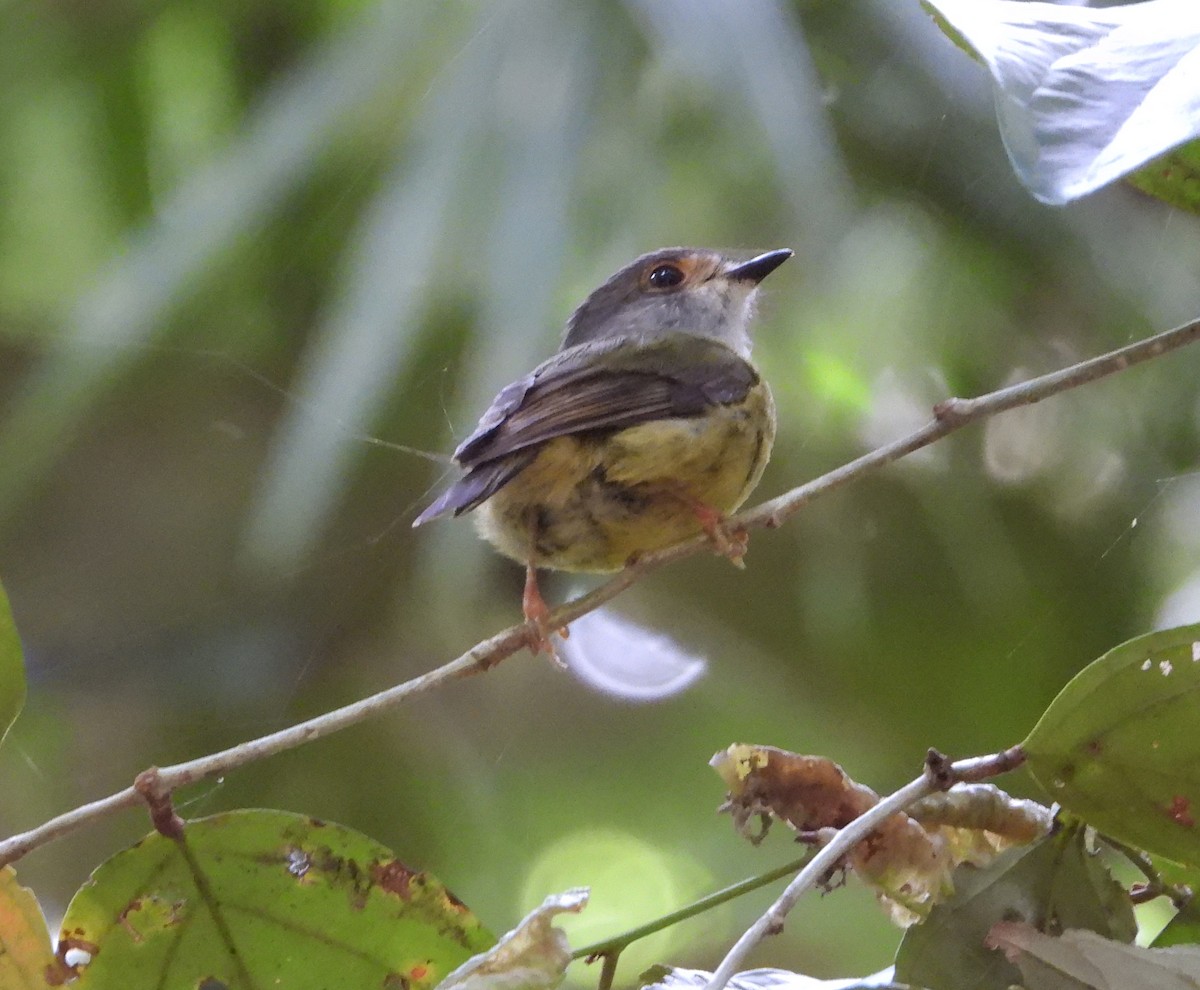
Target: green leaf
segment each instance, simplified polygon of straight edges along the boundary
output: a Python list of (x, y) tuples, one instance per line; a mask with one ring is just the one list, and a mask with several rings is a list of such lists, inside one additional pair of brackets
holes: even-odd
[(1022, 920), (1043, 929), (1085, 928), (1124, 942), (1132, 941), (1137, 929), (1128, 898), (1098, 856), (1088, 851), (1085, 830), (1078, 826), (1049, 837), (1032, 846), (1009, 849), (985, 869), (961, 868), (954, 874), (955, 896), (934, 907), (926, 921), (907, 930), (896, 957), (896, 980), (936, 990), (1004, 990), (1021, 980), (1018, 970), (1000, 954), (987, 949), (983, 941), (993, 925), (1002, 920)]
[(0, 987), (9, 990), (45, 990), (48, 975), (61, 972), (52, 952), (50, 934), (35, 897), (30, 891), (17, 883), (15, 871), (10, 867), (2, 867), (0, 871)]
[(1, 743), (23, 706), (26, 694), (26, 685), (21, 646), (7, 597), (0, 585), (0, 741)]
[(252, 810), (227, 813), (188, 823), (179, 841), (154, 833), (105, 862), (74, 897), (63, 920), (59, 951), (70, 962), (69, 949), (81, 950), (91, 958), (80, 966), (79, 988), (191, 990), (202, 985), (240, 990), (275, 986), (299, 990), (350, 986), (418, 990), (436, 985), (451, 970), (495, 941), (468, 910), (433, 877), (405, 866), (387, 848), (343, 826), (280, 811)]
[(1023, 745), (1031, 772), (1056, 801), (1103, 832), (1148, 851), (1194, 867), (1200, 864), (1200, 837), (1195, 820), (1200, 814), (1200, 633), (1200, 624), (1145, 635), (1120, 645), (1084, 669), (1061, 691)]

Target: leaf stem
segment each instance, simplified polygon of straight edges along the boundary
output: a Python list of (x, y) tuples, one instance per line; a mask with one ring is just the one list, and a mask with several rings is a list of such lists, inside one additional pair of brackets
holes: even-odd
[(807, 855), (763, 873), (746, 879), (701, 898), (682, 908), (612, 937), (577, 950), (572, 953), (571, 959), (588, 959), (600, 957), (615, 959), (626, 948), (634, 942), (678, 923), (696, 916), (798, 871), (810, 857)]
[(619, 956), (621, 950), (617, 949), (600, 953), (603, 960), (601, 974), (598, 983), (598, 990), (610, 990), (614, 982)]
[(1164, 879), (1148, 854), (1143, 851), (1102, 833), (1097, 833), (1099, 839), (1111, 848), (1126, 858), (1146, 879), (1146, 883), (1137, 885), (1130, 892), (1130, 898), (1135, 903), (1144, 903), (1164, 895), (1170, 899), (1177, 910), (1181, 910), (1192, 900), (1193, 892), (1188, 886), (1172, 884)]

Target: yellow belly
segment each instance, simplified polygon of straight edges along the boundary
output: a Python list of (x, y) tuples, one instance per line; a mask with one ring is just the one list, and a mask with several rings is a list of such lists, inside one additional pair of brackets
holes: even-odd
[(756, 486), (768, 460), (775, 433), (775, 409), (768, 387), (760, 381), (740, 405), (715, 407), (702, 417), (653, 421), (610, 434), (559, 437), (543, 445), (533, 462), (475, 511), (479, 530), (500, 552), (522, 563), (563, 570), (601, 572), (621, 569), (631, 556), (669, 546), (702, 531), (694, 507), (697, 502), (726, 514), (737, 510)]

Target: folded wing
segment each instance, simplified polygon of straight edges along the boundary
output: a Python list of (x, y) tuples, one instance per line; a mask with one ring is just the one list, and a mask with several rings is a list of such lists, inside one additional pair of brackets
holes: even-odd
[(449, 513), (457, 515), (475, 508), (516, 476), (536, 455), (539, 445), (561, 436), (623, 429), (653, 420), (697, 416), (712, 406), (742, 401), (759, 378), (751, 365), (722, 343), (679, 333), (634, 347), (626, 340), (580, 345), (560, 352), (527, 376), (502, 390), (482, 417), (475, 431), (456, 449), (455, 458), (467, 472), (417, 518), (415, 526)]

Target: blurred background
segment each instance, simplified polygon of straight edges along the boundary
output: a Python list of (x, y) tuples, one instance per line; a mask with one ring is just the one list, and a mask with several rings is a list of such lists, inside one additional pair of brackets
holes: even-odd
[[(552, 352), (573, 305), (634, 255), (667, 244), (798, 252), (764, 287), (755, 353), (780, 405), (780, 440), (758, 496), (774, 496), (922, 423), (939, 398), (982, 392), (1120, 345), (1200, 313), (1198, 221), (1121, 187), (1062, 210), (1040, 206), (1017, 186), (996, 133), (985, 72), (945, 39), (914, 0), (631, 0), (612, 2), (59, 0), (0, 9), (0, 571), (26, 645), (32, 697), (0, 756), (0, 835), (127, 785), (138, 770), (232, 745), (427, 671), (519, 618), (521, 571), (479, 542), (465, 520), (411, 531), (411, 519), (448, 476), (443, 454), (468, 433), (493, 392)], [(882, 792), (913, 777), (928, 746), (967, 756), (1019, 742), (1066, 679), (1104, 650), (1155, 625), (1200, 619), (1197, 353), (1186, 351), (961, 433), (813, 506), (780, 531), (754, 535), (745, 573), (704, 555), (652, 576), (576, 632), (573, 676), (525, 654), (368, 724), (180, 795), (185, 815), (256, 805), (319, 815), (365, 831), (440, 878), (499, 933), (550, 891), (591, 884), (592, 906), (567, 923), (576, 946), (629, 927), (799, 854), (781, 828), (754, 850), (713, 813), (724, 792), (706, 760), (735, 740), (824, 754)], [(855, 883), (804, 903), (754, 961), (824, 976), (864, 973), (888, 964), (899, 936)], [(99, 861), (147, 831), (146, 818), (129, 812), (27, 856), (18, 871), (55, 916)], [(708, 968), (774, 894), (768, 889), (633, 948), (620, 978), (655, 960)], [(588, 585), (554, 576), (543, 587), (555, 601)]]

